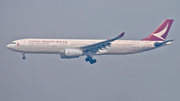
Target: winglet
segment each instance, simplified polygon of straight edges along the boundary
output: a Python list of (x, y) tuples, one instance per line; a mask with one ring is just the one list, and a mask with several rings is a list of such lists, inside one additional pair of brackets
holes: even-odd
[(107, 38), (108, 41), (110, 38)]
[(123, 33), (122, 33), (117, 37), (123, 37), (125, 33), (124, 31)]

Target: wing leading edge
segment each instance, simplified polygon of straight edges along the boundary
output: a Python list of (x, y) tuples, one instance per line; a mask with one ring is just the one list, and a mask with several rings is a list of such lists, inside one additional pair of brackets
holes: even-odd
[(105, 46), (109, 46), (112, 44), (110, 43), (124, 36), (125, 32), (122, 33), (118, 36), (114, 38), (104, 41), (93, 44), (81, 47), (80, 48), (81, 50), (86, 51), (97, 52), (98, 50), (102, 50), (102, 49), (107, 47)]

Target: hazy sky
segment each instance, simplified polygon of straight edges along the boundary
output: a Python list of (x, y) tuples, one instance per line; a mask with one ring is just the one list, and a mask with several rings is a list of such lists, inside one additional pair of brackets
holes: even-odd
[[(179, 45), (180, 41), (180, 34), (179, 30), (180, 26), (180, 0), (114, 0), (0, 0), (0, 101), (180, 101), (180, 49)], [(97, 63), (92, 65), (89, 63), (85, 62), (85, 56), (76, 59), (62, 60), (59, 54), (26, 54), (27, 59), (22, 61), (22, 54), (10, 50), (6, 48), (6, 45), (12, 41), (17, 39), (28, 38), (63, 38), (72, 39), (76, 38), (81, 39), (105, 39), (114, 37), (124, 31), (126, 32), (122, 40), (136, 40), (145, 38), (155, 30), (165, 19), (175, 19), (168, 34), (167, 39), (176, 39), (171, 45), (141, 53), (129, 55), (107, 56), (95, 56)]]

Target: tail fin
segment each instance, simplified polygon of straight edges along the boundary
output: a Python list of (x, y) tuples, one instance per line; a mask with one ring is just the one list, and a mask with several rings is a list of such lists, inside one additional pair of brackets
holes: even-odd
[(174, 19), (166, 19), (153, 33), (146, 38), (141, 40), (145, 41), (165, 41), (167, 35), (172, 24), (173, 20)]

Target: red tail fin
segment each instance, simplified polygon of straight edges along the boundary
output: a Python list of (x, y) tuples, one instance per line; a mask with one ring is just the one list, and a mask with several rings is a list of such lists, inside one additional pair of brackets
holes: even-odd
[(172, 24), (173, 20), (174, 19), (166, 19), (152, 34), (147, 37), (147, 38), (141, 40), (148, 41), (165, 41), (167, 35)]

